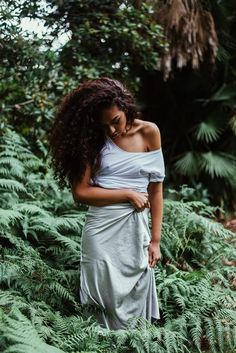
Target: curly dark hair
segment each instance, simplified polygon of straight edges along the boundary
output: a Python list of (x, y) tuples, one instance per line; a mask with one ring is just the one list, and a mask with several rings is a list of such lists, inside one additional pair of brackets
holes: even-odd
[(104, 128), (101, 123), (101, 114), (104, 109), (115, 105), (126, 114), (127, 122), (132, 126), (133, 120), (139, 116), (133, 95), (120, 81), (107, 77), (101, 77), (85, 81), (80, 86), (64, 97), (55, 118), (52, 128), (49, 133), (49, 152), (51, 155), (50, 165), (61, 189), (65, 187), (71, 187), (74, 180), (80, 182), (84, 174), (87, 163), (92, 167), (92, 179), (100, 165), (100, 152), (104, 145), (106, 137)]

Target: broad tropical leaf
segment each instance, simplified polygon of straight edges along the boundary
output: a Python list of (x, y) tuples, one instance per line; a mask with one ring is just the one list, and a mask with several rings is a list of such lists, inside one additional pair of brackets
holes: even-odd
[(200, 163), (201, 167), (202, 171), (203, 170), (213, 178), (216, 177), (227, 177), (225, 178), (235, 177), (236, 169), (236, 164), (235, 158), (233, 161), (228, 158), (225, 157), (223, 153), (217, 152), (219, 153), (213, 152), (207, 152), (200, 155), (201, 159)]
[(184, 153), (182, 157), (178, 159), (179, 160), (175, 163), (175, 167), (178, 173), (185, 175), (193, 175), (199, 172), (199, 159), (197, 153), (190, 151), (185, 153)]
[(205, 141), (208, 143), (210, 143), (217, 140), (219, 137), (222, 131), (222, 129), (217, 127), (217, 122), (215, 122), (212, 120), (210, 121), (204, 121), (200, 123), (199, 124), (196, 128), (195, 135), (197, 140), (201, 141)]

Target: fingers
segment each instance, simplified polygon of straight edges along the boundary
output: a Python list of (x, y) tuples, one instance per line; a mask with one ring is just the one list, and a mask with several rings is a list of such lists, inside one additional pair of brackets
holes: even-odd
[(153, 259), (155, 258), (151, 259), (149, 262), (149, 266), (152, 268), (155, 267), (156, 263), (157, 263), (158, 259)]
[(148, 199), (146, 201), (139, 205), (140, 206), (135, 209), (139, 212), (141, 212), (146, 208), (150, 208), (150, 206), (151, 208), (150, 203)]
[(141, 212), (144, 211), (145, 208), (151, 208), (150, 203), (148, 199), (149, 195), (147, 192), (137, 192), (138, 195), (136, 201), (135, 199), (133, 203), (137, 212)]
[(154, 268), (157, 262), (157, 260), (152, 260), (154, 261), (149, 262), (149, 266), (150, 268)]
[(136, 208), (137, 212), (141, 212), (144, 211), (145, 208), (150, 208), (150, 204), (148, 203), (146, 204), (145, 205), (145, 206), (138, 208)]
[(155, 255), (156, 254), (153, 253), (149, 254), (148, 261), (149, 265), (151, 268), (155, 267), (156, 263), (160, 260), (160, 257), (155, 257)]
[(149, 265), (150, 267), (154, 267), (156, 263), (156, 262), (153, 257), (153, 254), (149, 254)]

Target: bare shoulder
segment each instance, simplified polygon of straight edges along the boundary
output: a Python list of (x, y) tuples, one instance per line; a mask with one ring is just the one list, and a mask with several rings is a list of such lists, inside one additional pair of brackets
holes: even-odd
[(143, 136), (146, 142), (149, 149), (150, 150), (155, 150), (161, 148), (161, 136), (159, 128), (154, 122), (145, 121), (142, 129)]

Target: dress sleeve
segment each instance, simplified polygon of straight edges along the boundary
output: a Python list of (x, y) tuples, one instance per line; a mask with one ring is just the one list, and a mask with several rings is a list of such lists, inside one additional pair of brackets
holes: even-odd
[(151, 160), (149, 172), (149, 182), (161, 182), (164, 180), (165, 176), (165, 169), (164, 160), (163, 156), (162, 149), (160, 149), (153, 154)]

